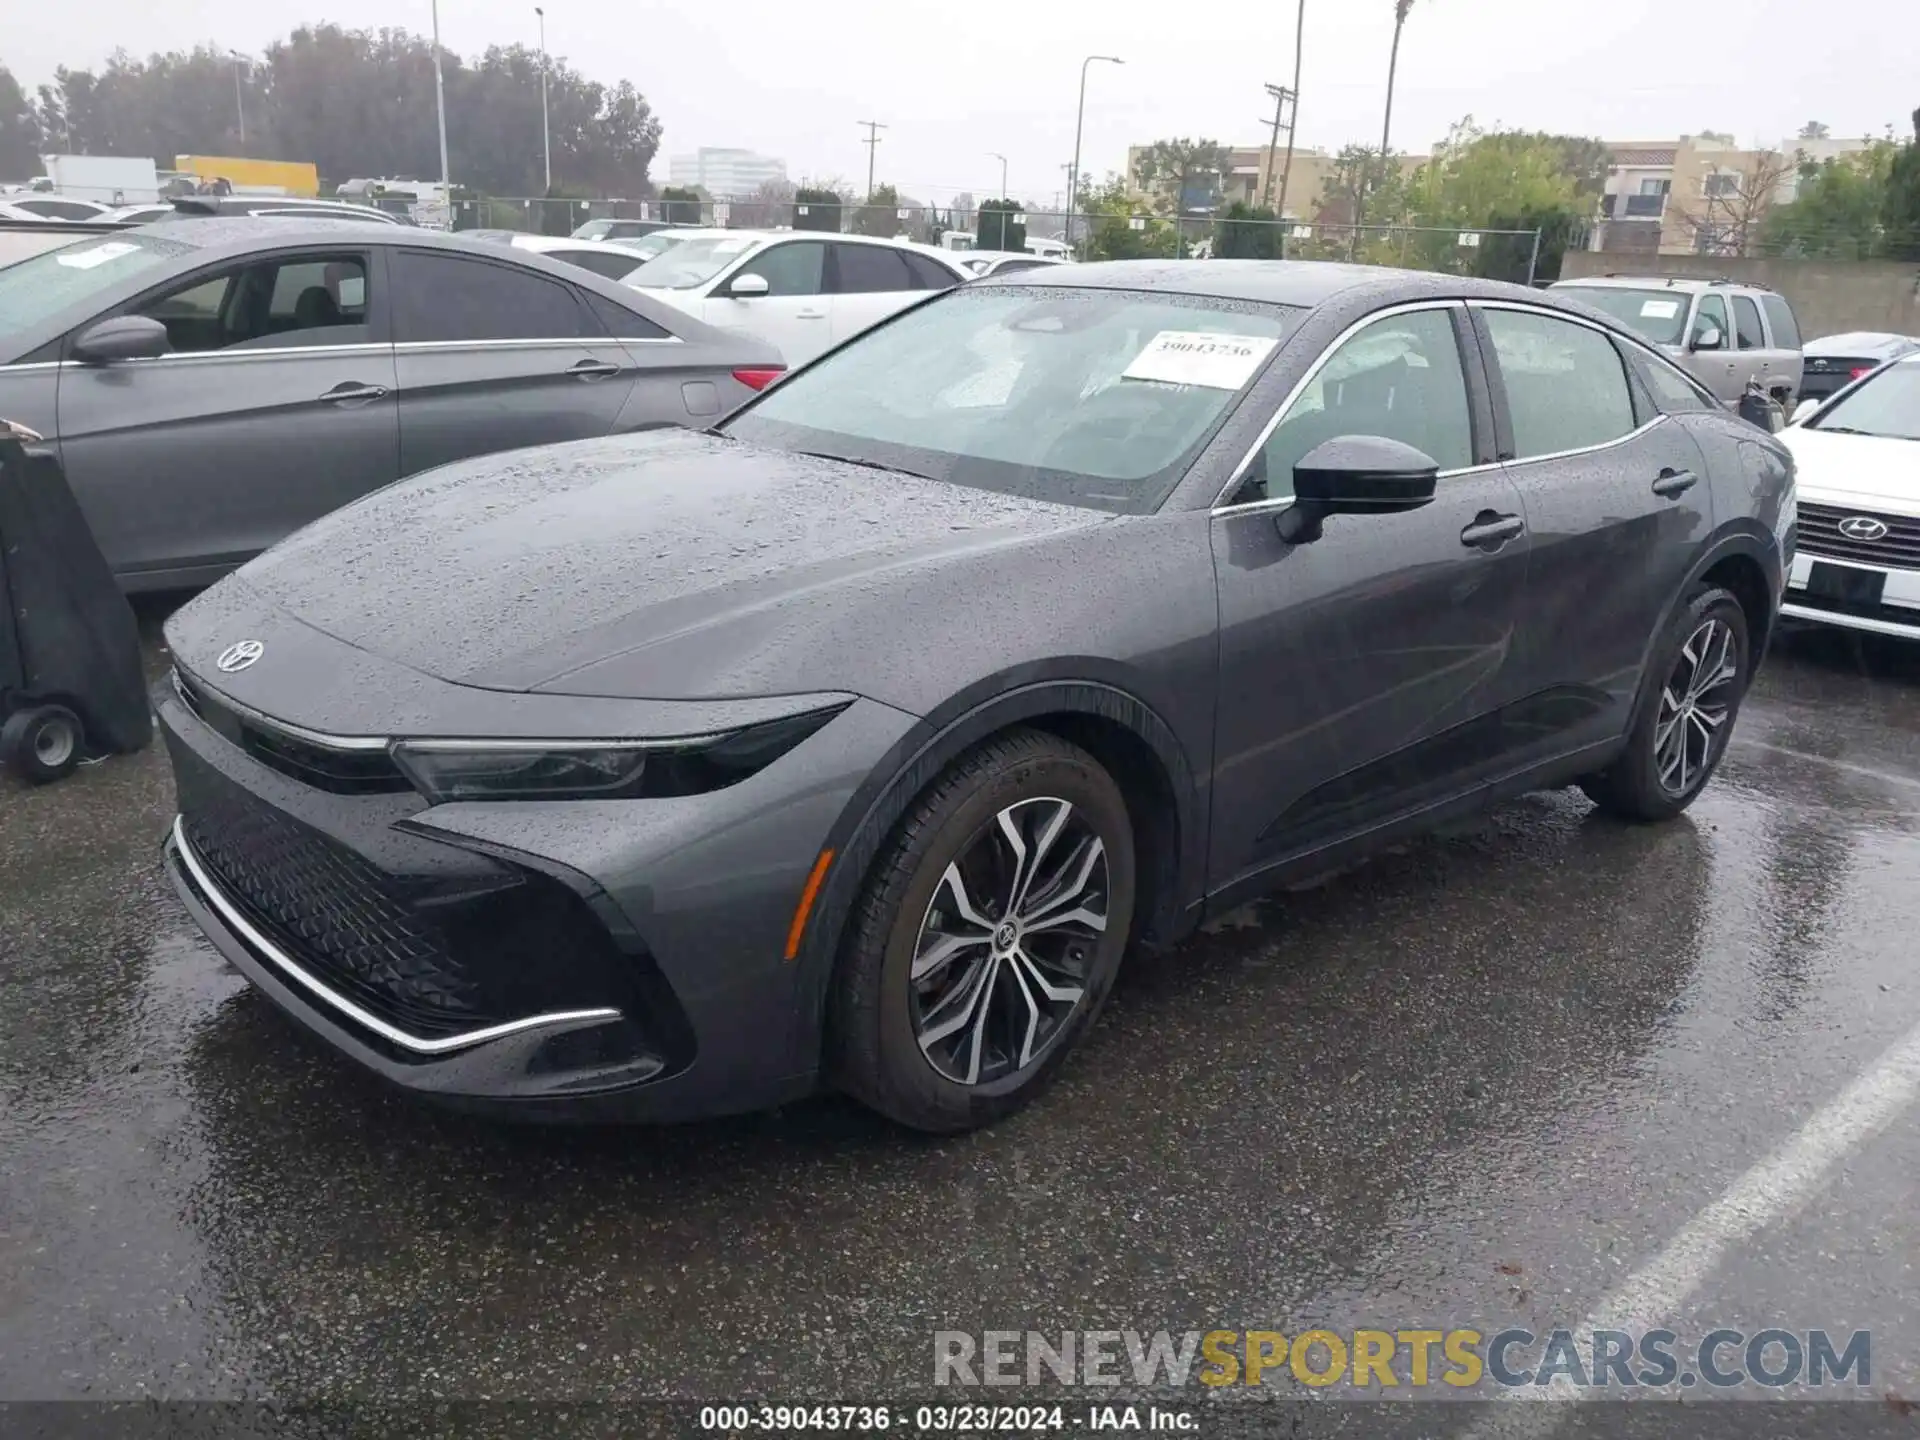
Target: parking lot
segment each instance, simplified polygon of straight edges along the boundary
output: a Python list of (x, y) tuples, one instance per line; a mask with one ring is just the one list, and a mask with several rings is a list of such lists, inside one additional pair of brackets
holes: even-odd
[(1097, 1031), (1047, 1098), (1008, 1123), (962, 1140), (915, 1139), (836, 1099), (737, 1120), (666, 1130), (515, 1130), (420, 1108), (307, 1042), (222, 963), (177, 905), (158, 864), (172, 793), (161, 752), (107, 762), (46, 790), (0, 788), (0, 1380), (0, 1399), (224, 1398), (869, 1399), (930, 1392), (934, 1331), (1138, 1329), (1575, 1326), (1643, 1276), (1675, 1328), (1872, 1330), (1872, 1381), (1848, 1419), (1910, 1428), (1904, 1397), (1920, 1397), (1920, 1128), (1910, 1103), (1795, 1190), (1767, 1184), (1702, 1266), (1682, 1277), (1655, 1257), (1776, 1148), (1825, 1125), (1823, 1109), (1920, 1024), (1920, 649), (1803, 632), (1780, 643), (1748, 701), (1725, 769), (1686, 818), (1646, 830), (1600, 821), (1575, 791), (1527, 798), (1450, 833), (1230, 917), (1178, 951), (1131, 965)]

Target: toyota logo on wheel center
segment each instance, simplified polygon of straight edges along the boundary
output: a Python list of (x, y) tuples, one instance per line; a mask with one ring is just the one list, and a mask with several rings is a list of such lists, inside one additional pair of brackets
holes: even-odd
[(217, 657), (216, 666), (222, 673), (234, 673), (247, 669), (261, 657), (264, 651), (263, 643), (255, 639), (246, 639), (229, 646)]
[(1879, 540), (1890, 532), (1887, 524), (1871, 516), (1851, 516), (1839, 522), (1837, 528), (1840, 534), (1850, 539), (1865, 542)]

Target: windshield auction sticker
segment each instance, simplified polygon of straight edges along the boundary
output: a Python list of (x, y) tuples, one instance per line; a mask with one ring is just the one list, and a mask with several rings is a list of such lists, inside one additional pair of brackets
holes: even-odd
[(1159, 331), (1122, 373), (1125, 378), (1238, 391), (1277, 345), (1275, 338), (1199, 332)]

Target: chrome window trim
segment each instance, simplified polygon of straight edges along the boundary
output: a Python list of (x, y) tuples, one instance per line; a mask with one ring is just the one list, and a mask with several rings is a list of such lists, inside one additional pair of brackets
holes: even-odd
[[(1234, 513), (1294, 503), (1291, 495), (1229, 506), (1221, 503), (1239, 482), (1253, 459), (1265, 445), (1278, 425), (1332, 357), (1353, 336), (1374, 324), (1400, 315), (1431, 310), (1463, 310), (1467, 302), (1457, 299), (1429, 300), (1402, 302), (1373, 312), (1355, 321), (1329, 342), (1303, 376), (1291, 389), (1233, 468), (1228, 479), (1210, 508), (1211, 514)], [(1442, 472), (1443, 477), (1491, 467), (1476, 466)], [(1466, 361), (1462, 356), (1463, 381)]]
[(400, 353), (430, 353), (437, 350), (574, 348), (587, 345), (622, 344), (682, 344), (681, 338), (670, 333), (659, 337), (597, 337), (445, 340), (395, 342), (392, 348)]
[(252, 924), (219, 889), (186, 838), (183, 817), (177, 815), (169, 839), (170, 846), (204, 897), (225, 923), (261, 957), (321, 1001), (387, 1041), (416, 1054), (432, 1056), (446, 1054), (535, 1029), (562, 1024), (621, 1019), (621, 1011), (608, 1007), (540, 1014), (431, 1040), (410, 1034), (377, 1017), (309, 973)]
[[(318, 748), (339, 753), (366, 753), (386, 750), (390, 742), (386, 736), (339, 736), (313, 730), (272, 717), (233, 699), (222, 691), (211, 690), (217, 700), (248, 722)], [(182, 692), (183, 676), (201, 689), (212, 689), (176, 663), (173, 678), (174, 691), (191, 711), (194, 707), (194, 701)]]
[(262, 358), (275, 359), (317, 355), (371, 354), (388, 352), (392, 347), (383, 342), (353, 342), (339, 345), (281, 346), (188, 352), (116, 361), (110, 365), (90, 366), (78, 361), (59, 362), (77, 368), (113, 369), (122, 366), (165, 367), (186, 363), (199, 363)]

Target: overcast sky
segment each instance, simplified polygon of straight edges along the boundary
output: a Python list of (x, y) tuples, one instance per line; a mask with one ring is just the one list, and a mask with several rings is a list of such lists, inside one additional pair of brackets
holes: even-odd
[[(1064, 186), (1081, 58), (1094, 51), (1123, 57), (1125, 66), (1093, 65), (1087, 88), (1084, 163), (1089, 176), (1123, 167), (1126, 144), (1179, 134), (1245, 144), (1264, 139), (1265, 82), (1291, 83), (1294, 59), (1293, 0), (665, 0), (546, 0), (548, 48), (596, 80), (633, 79), (665, 125), (655, 180), (665, 181), (665, 157), (703, 145), (737, 145), (784, 157), (794, 178), (841, 176), (864, 188), (867, 156), (857, 120), (884, 121), (877, 176), (924, 200), (998, 190), (999, 152), (1005, 152), (1013, 194), (1044, 202)], [(1416, 0), (1403, 43), (1394, 125), (1395, 148), (1423, 151), (1467, 113), (1483, 123), (1628, 139), (1719, 129), (1746, 143), (1775, 142), (1817, 119), (1841, 136), (1908, 128), (1920, 95), (1920, 4), (1913, 0), (1750, 0), (1737, 4), (1684, 0)], [(75, 6), (4, 0), (13, 17), (0, 31), (0, 59), (28, 86), (50, 78), (55, 65), (98, 66), (117, 45), (137, 55), (207, 42), (254, 52), (304, 21), (430, 30), (430, 0), (92, 0)], [(1328, 147), (1379, 138), (1393, 0), (1308, 0), (1298, 143)], [(532, 0), (440, 0), (442, 43), (460, 54), (537, 38)]]

